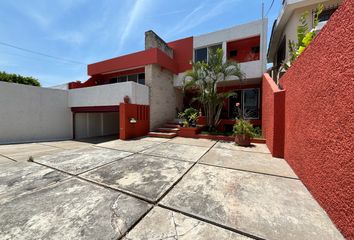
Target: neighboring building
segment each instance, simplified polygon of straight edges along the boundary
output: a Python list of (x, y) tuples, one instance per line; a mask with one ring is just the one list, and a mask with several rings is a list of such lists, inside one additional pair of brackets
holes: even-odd
[(273, 63), (273, 69), (275, 70), (272, 77), (276, 78), (277, 71), (283, 62), (289, 58), (289, 41), (296, 41), (297, 37), (297, 27), (299, 23), (300, 16), (306, 11), (310, 12), (309, 13), (307, 20), (308, 25), (310, 29), (313, 28), (313, 19), (316, 8), (321, 2), (324, 6), (324, 10), (321, 14), (319, 18), (319, 24), (316, 30), (319, 31), (325, 24), (341, 3), (343, 1), (341, 0), (283, 0), (283, 7), (278, 17), (274, 22), (269, 45), (267, 58), (269, 63)]
[[(69, 92), (82, 91), (86, 89), (92, 89), (78, 99), (77, 103), (71, 105), (73, 111), (84, 109), (86, 113), (97, 111), (97, 107), (105, 107), (101, 105), (94, 107), (92, 99), (100, 95), (87, 94), (94, 91), (94, 88), (106, 86), (110, 88), (118, 88), (124, 96), (123, 88), (127, 82), (135, 82), (134, 89), (139, 85), (148, 85), (148, 96), (133, 95), (143, 99), (148, 98), (147, 104), (150, 108), (150, 129), (153, 130), (176, 117), (177, 111), (181, 111), (190, 104), (191, 93), (184, 96), (181, 89), (185, 72), (191, 69), (193, 61), (207, 60), (209, 48), (223, 48), (226, 59), (232, 59), (239, 62), (242, 70), (246, 76), (242, 82), (238, 79), (231, 79), (219, 84), (220, 91), (234, 91), (238, 93), (237, 97), (230, 99), (226, 102), (222, 117), (224, 118), (223, 126), (234, 122), (235, 103), (240, 102), (244, 111), (252, 113), (248, 116), (257, 125), (261, 124), (260, 118), (261, 108), (260, 97), (262, 75), (265, 71), (266, 59), (266, 39), (267, 19), (257, 21), (210, 33), (186, 38), (167, 43), (152, 31), (146, 31), (145, 36), (145, 50), (88, 65), (88, 74), (90, 78), (85, 82), (69, 82)], [(99, 94), (106, 97), (106, 88), (102, 88)], [(123, 101), (120, 94), (120, 99), (116, 99), (116, 105)], [(82, 122), (90, 121), (88, 118)], [(79, 129), (80, 125), (74, 128)]]

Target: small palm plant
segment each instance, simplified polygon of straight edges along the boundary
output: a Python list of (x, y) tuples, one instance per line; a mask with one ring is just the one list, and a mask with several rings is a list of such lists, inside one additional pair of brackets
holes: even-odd
[(197, 62), (193, 64), (192, 70), (187, 72), (184, 81), (184, 90), (191, 89), (195, 90), (198, 94), (198, 96), (192, 100), (198, 100), (202, 105), (206, 118), (209, 131), (214, 131), (219, 123), (221, 111), (225, 100), (236, 94), (232, 92), (218, 92), (218, 83), (232, 77), (242, 80), (244, 77), (244, 73), (242, 72), (238, 63), (234, 61), (224, 61), (223, 56), (223, 50), (219, 48), (215, 51), (209, 51), (209, 57), (208, 62)]

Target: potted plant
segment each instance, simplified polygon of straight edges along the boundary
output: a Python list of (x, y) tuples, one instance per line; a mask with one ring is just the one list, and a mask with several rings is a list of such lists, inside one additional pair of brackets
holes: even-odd
[(178, 116), (181, 120), (182, 118), (182, 126), (185, 127), (196, 127), (196, 123), (198, 119), (199, 115), (199, 114), (198, 110), (191, 107), (184, 110), (184, 111), (179, 113)]
[(199, 111), (191, 107), (184, 110), (184, 111), (179, 113), (178, 116), (182, 121), (180, 130), (178, 131), (179, 136), (186, 137), (196, 137), (196, 134), (200, 131), (200, 127), (199, 129), (196, 124), (199, 117)]
[(251, 140), (251, 139), (255, 134), (255, 130), (253, 126), (249, 121), (244, 119), (241, 112), (239, 103), (236, 103), (236, 107), (238, 112), (238, 116), (235, 123), (233, 127), (233, 132), (235, 136), (235, 143), (240, 146), (250, 146)]

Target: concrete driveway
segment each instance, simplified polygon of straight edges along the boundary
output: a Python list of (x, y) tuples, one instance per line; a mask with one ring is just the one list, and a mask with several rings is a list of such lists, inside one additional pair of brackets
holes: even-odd
[[(202, 139), (175, 138), (171, 140), (155, 138), (144, 138), (128, 141), (115, 140), (97, 144), (70, 141), (9, 145), (0, 145), (0, 239), (163, 239), (332, 239), (344, 239), (323, 210), (314, 199), (284, 160), (271, 157), (265, 145), (256, 144), (249, 148), (236, 147), (233, 143), (213, 141)], [(30, 155), (35, 162), (26, 162)]]

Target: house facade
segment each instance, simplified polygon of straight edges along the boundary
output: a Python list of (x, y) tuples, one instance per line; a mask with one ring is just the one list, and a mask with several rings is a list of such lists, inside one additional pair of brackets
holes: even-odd
[[(227, 100), (222, 113), (222, 128), (231, 127), (234, 122), (235, 112), (235, 103), (240, 102), (244, 112), (248, 112), (246, 118), (250, 119), (257, 125), (261, 125), (261, 83), (262, 75), (266, 69), (266, 45), (267, 19), (261, 20), (202, 35), (189, 37), (167, 43), (153, 31), (145, 31), (145, 50), (87, 65), (89, 78), (86, 82), (72, 82), (68, 84), (69, 92), (76, 93), (70, 102), (70, 106), (74, 114), (74, 124), (77, 131), (84, 131), (87, 122), (93, 122), (92, 118), (101, 118), (96, 116), (101, 111), (119, 112), (118, 106), (123, 100), (124, 96), (130, 96), (131, 103), (149, 106), (149, 127), (152, 131), (177, 117), (177, 112), (182, 111), (185, 107), (194, 106), (191, 100), (193, 93), (182, 93), (182, 86), (185, 73), (192, 68), (192, 62), (208, 60), (208, 49), (222, 48), (224, 52), (224, 59), (234, 60), (240, 63), (241, 69), (245, 74), (245, 78), (241, 81), (240, 79), (229, 79), (217, 85), (220, 91), (234, 91), (238, 95)], [(113, 117), (110, 121), (114, 121)]]
[(307, 11), (309, 13), (306, 19), (309, 29), (313, 29), (314, 25), (313, 18), (318, 4), (324, 4), (324, 9), (319, 18), (319, 23), (315, 30), (319, 32), (327, 22), (331, 16), (341, 4), (343, 0), (283, 0), (283, 6), (278, 18), (274, 21), (267, 55), (268, 63), (273, 63), (273, 70), (271, 73), (271, 78), (276, 79), (279, 68), (284, 61), (288, 61), (289, 57), (289, 41), (297, 41), (297, 27), (300, 23), (299, 20), (302, 14)]

